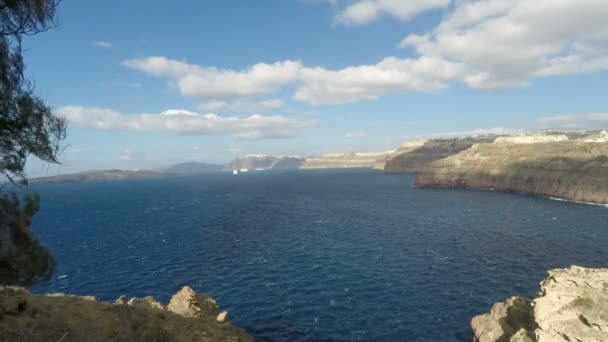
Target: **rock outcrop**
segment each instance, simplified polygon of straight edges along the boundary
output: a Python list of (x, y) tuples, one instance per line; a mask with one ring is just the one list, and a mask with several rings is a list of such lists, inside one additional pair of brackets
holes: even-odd
[(489, 143), (494, 141), (495, 137), (472, 137), (470, 138), (419, 140), (402, 145), (393, 156), (386, 161), (384, 171), (388, 173), (416, 173), (421, 171), (428, 165), (433, 162), (459, 153), (470, 148), (475, 144)]
[(608, 143), (598, 137), (588, 136), (576, 140), (537, 142), (529, 141), (525, 142), (504, 140), (489, 144), (477, 144), (455, 155), (433, 162), (418, 172), (415, 183), (419, 186), (436, 187), (457, 187), (475, 189), (488, 189), (517, 192), (589, 203), (608, 204)]
[(540, 283), (541, 290), (533, 301), (518, 297), (514, 297), (504, 302), (495, 304), (489, 313), (475, 317), (471, 323), (474, 333), (474, 340), (480, 342), (509, 341), (534, 341), (543, 342), (566, 341), (604, 342), (608, 340), (608, 269), (591, 269), (574, 266), (566, 269), (557, 269), (549, 271), (549, 277)]
[(50, 295), (33, 295), (22, 287), (0, 287), (0, 341), (143, 341), (253, 341), (252, 337), (229, 322), (225, 313), (222, 317), (223, 321), (219, 320), (217, 303), (209, 296), (197, 294), (186, 286), (173, 297), (167, 309), (152, 297), (136, 298), (127, 301), (125, 296), (121, 296), (114, 304), (99, 302), (82, 297), (60, 294)]
[(205, 315), (210, 316), (217, 317), (219, 311), (219, 307), (216, 302), (212, 297), (202, 294), (196, 294), (190, 287), (186, 286), (171, 298), (170, 302), (167, 308), (170, 311), (185, 317), (201, 317)]
[(308, 157), (301, 166), (302, 169), (328, 169), (351, 168), (368, 168), (383, 169), (386, 162), (395, 151), (382, 151), (380, 152), (343, 153), (333, 153), (315, 157)]

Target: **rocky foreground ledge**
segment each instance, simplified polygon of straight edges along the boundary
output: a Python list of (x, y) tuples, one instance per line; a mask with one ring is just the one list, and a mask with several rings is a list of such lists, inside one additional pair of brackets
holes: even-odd
[(549, 277), (540, 283), (541, 289), (534, 300), (517, 297), (513, 297), (503, 302), (495, 304), (489, 313), (475, 317), (471, 322), (474, 333), (474, 341), (481, 342), (507, 341), (518, 342), (533, 342), (573, 341), (590, 342), (608, 341), (608, 269), (591, 269), (574, 266), (566, 269), (557, 269), (549, 271)]
[(81, 297), (62, 294), (34, 295), (19, 287), (0, 287), (0, 341), (144, 341), (148, 342), (181, 341), (253, 341), (253, 338), (241, 329), (234, 326), (229, 322), (227, 312), (220, 312), (218, 304), (212, 297), (196, 293), (189, 287), (185, 287), (173, 296), (167, 307), (151, 297), (127, 299), (124, 295), (118, 298), (114, 304), (99, 302), (92, 296)]

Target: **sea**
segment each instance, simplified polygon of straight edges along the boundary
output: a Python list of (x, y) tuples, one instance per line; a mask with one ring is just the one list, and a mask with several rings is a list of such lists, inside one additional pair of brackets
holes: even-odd
[(344, 169), (315, 171), (264, 171), (236, 175), (221, 173), (163, 179), (89, 183), (43, 184), (30, 187), (41, 194), (41, 210), (34, 218), (32, 228), (43, 244), (51, 249), (59, 264), (52, 279), (32, 289), (37, 293), (58, 292), (94, 296), (103, 301), (113, 301), (122, 294), (132, 297), (152, 296), (166, 303), (184, 284), (214, 297), (233, 323), (249, 332), (258, 341), (471, 341), (470, 320), (475, 316), (489, 311), (493, 303), (515, 296), (534, 297), (547, 270), (575, 265), (590, 267), (608, 267), (608, 208), (510, 193), (414, 187), (414, 176), (386, 174), (377, 171)]

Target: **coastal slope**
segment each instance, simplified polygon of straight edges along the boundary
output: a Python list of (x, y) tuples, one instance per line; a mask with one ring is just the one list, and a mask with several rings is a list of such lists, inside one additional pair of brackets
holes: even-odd
[(470, 148), (475, 144), (494, 142), (495, 137), (466, 137), (468, 138), (444, 139), (419, 140), (406, 143), (400, 146), (395, 155), (388, 159), (384, 168), (385, 173), (416, 173), (422, 170), (429, 164), (435, 161), (454, 155)]
[(526, 137), (505, 137), (496, 139), (495, 143), (475, 144), (470, 148), (459, 153), (431, 163), (418, 172), (416, 176), (416, 185), (424, 187), (455, 187), (473, 189), (487, 189), (517, 192), (581, 202), (600, 204), (608, 204), (608, 141), (606, 132), (602, 132), (573, 139), (565, 135), (534, 136)]
[(151, 297), (128, 299), (122, 295), (114, 304), (97, 302), (94, 297), (88, 296), (83, 297), (60, 294), (34, 295), (22, 288), (14, 287), (0, 287), (0, 341), (64, 341), (126, 341), (155, 341), (159, 342), (172, 341), (199, 341), (203, 342), (224, 341), (254, 341), (246, 332), (230, 323), (225, 312), (220, 313), (218, 304), (210, 296), (195, 293), (191, 288), (185, 287), (173, 296), (167, 307)]

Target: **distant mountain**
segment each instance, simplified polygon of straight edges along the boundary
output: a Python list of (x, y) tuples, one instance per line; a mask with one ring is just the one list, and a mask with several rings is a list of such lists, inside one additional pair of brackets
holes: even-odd
[(173, 174), (164, 171), (142, 170), (133, 171), (113, 169), (114, 170), (101, 170), (87, 171), (76, 173), (60, 175), (48, 177), (43, 177), (30, 179), (29, 184), (44, 183), (56, 183), (79, 182), (110, 181), (134, 179), (152, 179), (168, 177)]
[(186, 162), (169, 166), (161, 170), (168, 173), (179, 175), (188, 175), (204, 173), (217, 172), (223, 171), (225, 165), (194, 162)]
[(225, 170), (238, 170), (242, 169), (255, 170), (288, 169), (297, 169), (304, 163), (305, 159), (297, 157), (284, 156), (280, 157), (263, 155), (252, 155), (236, 159), (226, 165)]

